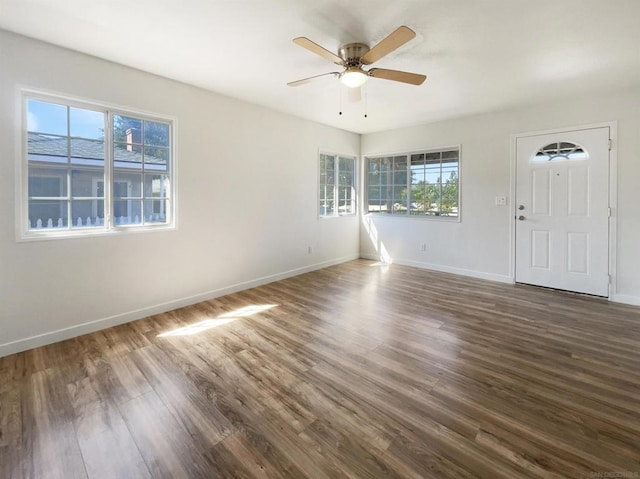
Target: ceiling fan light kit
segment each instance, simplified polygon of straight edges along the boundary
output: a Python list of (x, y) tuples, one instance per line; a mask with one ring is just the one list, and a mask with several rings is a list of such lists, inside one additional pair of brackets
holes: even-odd
[(367, 81), (368, 75), (361, 69), (357, 67), (348, 67), (344, 72), (340, 74), (340, 79), (341, 83), (350, 88), (354, 88), (361, 87)]
[(364, 43), (352, 43), (342, 46), (339, 50), (337, 55), (305, 37), (294, 38), (293, 42), (302, 47), (344, 68), (343, 72), (331, 72), (287, 83), (291, 86), (298, 86), (306, 83), (316, 78), (328, 75), (338, 76), (342, 84), (350, 88), (359, 88), (368, 80), (368, 76), (415, 85), (421, 85), (426, 79), (425, 75), (400, 71), (375, 68), (364, 70), (362, 66), (374, 63), (406, 43), (416, 36), (415, 32), (406, 26), (401, 26), (377, 44), (371, 49)]

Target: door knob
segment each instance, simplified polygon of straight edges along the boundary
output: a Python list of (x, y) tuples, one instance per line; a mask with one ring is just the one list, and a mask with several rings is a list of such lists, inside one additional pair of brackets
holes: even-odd
[(519, 205), (518, 209), (520, 210), (524, 210), (525, 208), (525, 206), (523, 205)]
[(525, 216), (521, 215), (518, 217), (518, 220), (522, 221), (525, 220)]

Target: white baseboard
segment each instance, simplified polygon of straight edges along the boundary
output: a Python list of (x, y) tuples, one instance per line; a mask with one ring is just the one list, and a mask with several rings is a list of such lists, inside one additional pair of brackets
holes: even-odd
[(359, 255), (355, 254), (322, 262), (240, 283), (184, 298), (96, 320), (6, 343), (0, 345), (0, 357), (6, 356), (27, 350), (61, 341), (140, 319), (222, 296), (273, 282), (349, 261), (359, 259)]
[[(397, 264), (442, 272), (482, 279), (491, 281), (514, 284), (514, 278), (508, 275), (501, 275), (497, 274), (465, 269), (430, 263), (399, 259), (394, 259), (390, 262)], [(378, 255), (362, 254), (359, 256), (364, 259), (368, 259), (376, 261), (383, 261)]]
[(623, 303), (629, 305), (640, 306), (640, 297), (636, 296), (617, 294), (612, 294), (610, 300), (613, 302)]

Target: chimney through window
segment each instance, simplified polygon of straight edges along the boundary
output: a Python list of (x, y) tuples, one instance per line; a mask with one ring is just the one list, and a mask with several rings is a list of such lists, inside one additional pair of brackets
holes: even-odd
[(142, 149), (141, 144), (142, 143), (141, 138), (141, 130), (137, 128), (129, 128), (125, 131), (126, 137), (126, 144), (127, 142), (126, 148), (128, 151), (132, 151), (137, 153), (141, 153)]

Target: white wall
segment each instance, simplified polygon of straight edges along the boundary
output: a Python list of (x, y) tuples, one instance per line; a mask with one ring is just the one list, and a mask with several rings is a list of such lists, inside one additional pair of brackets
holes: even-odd
[[(322, 220), (317, 219), (317, 156), (319, 148), (359, 156), (360, 136), (282, 114), (105, 61), (0, 31), (0, 266), (0, 356), (182, 305), (359, 256), (357, 217)], [(18, 94), (20, 86), (49, 90), (73, 96), (177, 117), (178, 229), (170, 231), (34, 242), (16, 242), (14, 172), (19, 148)]]
[[(461, 222), (369, 216), (362, 217), (361, 234), (361, 256), (377, 258), (384, 252), (391, 261), (503, 281), (513, 281), (511, 241), (513, 216), (512, 197), (508, 207), (495, 206), (495, 196), (510, 196), (511, 136), (520, 133), (617, 121), (618, 131), (614, 152), (617, 156), (618, 209), (614, 213), (617, 224), (617, 253), (614, 300), (640, 305), (640, 215), (637, 210), (640, 203), (640, 87), (627, 91), (615, 92), (507, 111), (487, 114), (397, 130), (363, 135), (361, 147), (362, 156), (461, 144)], [(421, 253), (419, 245), (424, 242), (428, 250)]]

